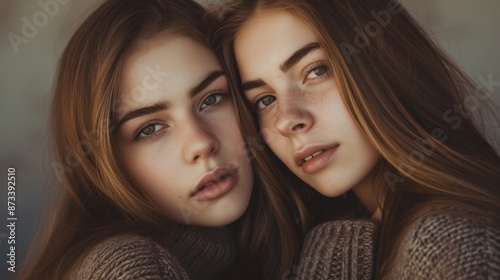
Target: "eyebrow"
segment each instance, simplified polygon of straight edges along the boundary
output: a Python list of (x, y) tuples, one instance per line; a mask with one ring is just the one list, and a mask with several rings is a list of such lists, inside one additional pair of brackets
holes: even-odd
[[(125, 114), (117, 124), (117, 129), (124, 123), (132, 119), (140, 117), (146, 115), (152, 114), (160, 111), (169, 109), (171, 106), (171, 102), (158, 102), (153, 105), (137, 109), (132, 111)], [(225, 75), (223, 71), (217, 70), (211, 72), (197, 85), (190, 90), (188, 94), (190, 98), (194, 98), (197, 94), (201, 92), (215, 80), (221, 76)]]
[(267, 85), (266, 84), (262, 79), (256, 79), (258, 80), (254, 80), (246, 82), (242, 84), (242, 89), (245, 91), (249, 91), (249, 90), (263, 86)]
[(280, 70), (284, 73), (285, 73), (292, 67), (296, 64), (303, 58), (311, 52), (319, 48), (319, 43), (315, 42), (307, 45), (303, 47), (298, 50), (292, 55), (282, 64), (280, 66)]
[(221, 76), (225, 75), (224, 71), (219, 70), (215, 70), (215, 71), (210, 72), (198, 85), (192, 88), (189, 92), (189, 97), (193, 99), (196, 95), (202, 91), (208, 86), (215, 80)]
[[(319, 43), (315, 42), (306, 45), (298, 50), (289, 57), (284, 63), (280, 65), (280, 70), (285, 73), (302, 59), (310, 53), (315, 50), (320, 48)], [(242, 90), (246, 91), (266, 85), (266, 83), (261, 79), (252, 80), (247, 82), (242, 83)]]
[(171, 107), (171, 104), (168, 102), (158, 102), (151, 106), (140, 108), (132, 111), (125, 114), (117, 124), (117, 128), (121, 126), (124, 123), (132, 119), (146, 115), (152, 114), (157, 112), (160, 111), (165, 110)]

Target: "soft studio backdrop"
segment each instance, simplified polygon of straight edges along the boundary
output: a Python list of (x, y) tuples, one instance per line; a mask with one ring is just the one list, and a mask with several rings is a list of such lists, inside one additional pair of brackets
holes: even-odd
[[(0, 256), (0, 279), (13, 279), (16, 275), (8, 271), (7, 256), (10, 252), (8, 241), (11, 234), (7, 224), (8, 211), (7, 206), (7, 171), (9, 167), (16, 167), (16, 189), (15, 214), (17, 218), (15, 232), (15, 245), (16, 271), (26, 253), (35, 229), (54, 188), (57, 184), (48, 154), (47, 139), (47, 120), (51, 95), (54, 83), (53, 79), (59, 58), (67, 42), (75, 29), (100, 1), (91, 0), (0, 0)], [(403, 4), (412, 12), (435, 39), (462, 67), (467, 73), (489, 93), (496, 104), (500, 106), (500, 35), (499, 0), (402, 0)], [(207, 5), (215, 0), (198, 0)]]

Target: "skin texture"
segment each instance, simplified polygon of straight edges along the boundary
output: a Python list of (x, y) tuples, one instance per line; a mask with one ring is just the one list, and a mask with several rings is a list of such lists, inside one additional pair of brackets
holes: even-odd
[[(179, 223), (213, 227), (227, 225), (241, 216), (246, 209), (251, 195), (253, 183), (253, 175), (250, 163), (243, 149), (243, 142), (228, 90), (225, 76), (221, 74), (195, 95), (190, 97), (189, 92), (215, 71), (223, 71), (212, 52), (200, 44), (186, 37), (168, 35), (168, 39), (160, 38), (151, 40), (139, 45), (128, 59), (125, 65), (116, 115), (117, 120), (122, 120), (129, 112), (163, 102), (166, 103), (166, 108), (122, 122), (118, 129), (117, 138), (118, 153), (121, 161), (137, 186), (141, 188), (149, 199), (167, 216)], [(201, 201), (192, 195), (197, 185), (205, 174), (221, 166), (237, 166), (236, 183), (230, 191), (215, 199)]]
[[(274, 153), (299, 177), (319, 192), (330, 197), (339, 196), (352, 189), (365, 204), (371, 204), (368, 200), (371, 195), (370, 174), (379, 159), (379, 154), (356, 125), (345, 107), (334, 79), (334, 75), (326, 64), (326, 57), (320, 46), (313, 48), (286, 70), (283, 66), (292, 55), (305, 46), (313, 46), (318, 40), (310, 28), (296, 17), (284, 11), (260, 11), (244, 24), (237, 34), (234, 48), (246, 98), (255, 108), (265, 140)], [(300, 151), (316, 151), (337, 146), (335, 150), (326, 150), (320, 161), (306, 167), (307, 164), (297, 163), (294, 157)]]

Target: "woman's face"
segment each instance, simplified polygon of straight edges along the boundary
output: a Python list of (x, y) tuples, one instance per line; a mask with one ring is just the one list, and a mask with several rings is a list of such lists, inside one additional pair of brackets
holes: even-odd
[(253, 175), (250, 163), (246, 155), (236, 116), (228, 91), (226, 78), (217, 60), (210, 50), (195, 41), (183, 36), (174, 36), (167, 39), (158, 39), (150, 41), (135, 50), (125, 63), (121, 86), (121, 91), (115, 107), (115, 116), (118, 121), (116, 137), (119, 159), (138, 187), (142, 189), (150, 200), (169, 217), (180, 223), (204, 226), (221, 226), (229, 224), (241, 216), (246, 209), (251, 195), (253, 183)]
[(261, 129), (266, 142), (276, 155), (299, 177), (318, 191), (327, 196), (337, 196), (363, 185), (379, 158), (379, 154), (369, 142), (354, 122), (343, 103), (331, 69), (327, 66), (325, 52), (319, 45), (317, 37), (309, 27), (292, 14), (282, 11), (261, 11), (245, 23), (237, 34), (234, 49), (243, 85), (244, 95), (257, 112)]

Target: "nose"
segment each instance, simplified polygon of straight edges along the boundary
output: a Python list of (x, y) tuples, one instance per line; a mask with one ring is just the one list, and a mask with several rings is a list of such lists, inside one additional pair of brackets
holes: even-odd
[(295, 134), (308, 131), (312, 127), (314, 120), (312, 114), (298, 102), (294, 102), (290, 100), (286, 100), (283, 102), (278, 104), (278, 110), (276, 122), (276, 127), (278, 131), (281, 135), (289, 137)]
[(213, 131), (210, 131), (209, 126), (205, 125), (198, 120), (194, 120), (183, 123), (183, 132), (181, 137), (180, 142), (182, 146), (182, 150), (183, 156), (187, 162), (194, 163), (204, 159), (207, 159), (217, 153), (220, 147), (220, 143)]

